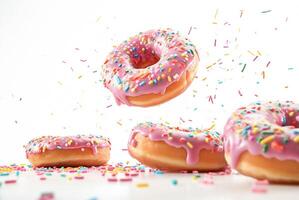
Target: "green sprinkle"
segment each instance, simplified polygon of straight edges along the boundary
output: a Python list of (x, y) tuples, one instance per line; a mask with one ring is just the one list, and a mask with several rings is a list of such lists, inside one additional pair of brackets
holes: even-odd
[(175, 179), (174, 179), (171, 181), (172, 185), (177, 185), (178, 183), (179, 182)]
[(265, 154), (269, 149), (269, 146), (270, 145), (266, 144), (262, 146), (264, 147), (262, 149)]
[(263, 135), (272, 135), (274, 133), (271, 131), (264, 131), (260, 133)]
[(283, 137), (282, 139), (282, 143), (285, 144), (287, 144), (289, 142), (289, 138), (287, 137)]

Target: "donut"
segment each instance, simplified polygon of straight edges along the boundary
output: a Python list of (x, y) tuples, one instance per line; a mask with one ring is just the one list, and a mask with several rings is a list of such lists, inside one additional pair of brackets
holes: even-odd
[(27, 158), (31, 163), (33, 167), (66, 167), (89, 166), (97, 166), (102, 165), (107, 163), (110, 157), (110, 143), (109, 139), (101, 136), (83, 135), (78, 135), (76, 136), (65, 136), (61, 137), (57, 136), (44, 136), (36, 138), (28, 142), (28, 144), (24, 146), (25, 148)]
[(229, 119), (224, 128), (224, 142), (225, 156), (228, 162), (231, 166), (242, 174), (258, 179), (266, 179), (270, 182), (275, 183), (299, 183), (299, 105), (289, 101), (282, 102), (278, 101), (273, 102), (256, 102), (236, 110)]
[(187, 39), (182, 37), (177, 33), (170, 29), (159, 29), (157, 30), (151, 30), (134, 36), (125, 41), (114, 49), (107, 57), (102, 67), (102, 75), (104, 86), (112, 92), (118, 105), (123, 104), (134, 106), (146, 107), (160, 104), (169, 100), (180, 94), (190, 85), (196, 74), (199, 57), (194, 45)]
[(156, 124), (149, 122), (141, 123), (132, 129), (128, 144), (128, 150), (131, 156), (143, 164), (153, 168), (170, 171), (191, 171), (195, 170), (204, 172), (205, 171), (218, 171), (223, 169), (226, 165), (222, 143), (219, 133), (215, 131), (211, 131), (195, 129), (184, 129), (177, 127), (172, 127), (161, 124)]

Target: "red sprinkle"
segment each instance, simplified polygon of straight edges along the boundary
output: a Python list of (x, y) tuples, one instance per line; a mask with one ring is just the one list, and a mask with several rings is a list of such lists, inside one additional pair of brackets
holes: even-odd
[(18, 181), (14, 180), (7, 180), (3, 183), (8, 184), (14, 184)]
[(82, 176), (75, 176), (74, 179), (76, 179), (81, 180), (85, 178)]
[(128, 182), (132, 181), (132, 178), (121, 178), (120, 181), (123, 182)]
[(108, 178), (107, 181), (110, 182), (117, 182), (119, 180), (116, 178)]

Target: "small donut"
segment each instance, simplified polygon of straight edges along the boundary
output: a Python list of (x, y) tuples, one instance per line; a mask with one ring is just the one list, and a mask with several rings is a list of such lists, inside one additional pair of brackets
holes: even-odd
[(278, 102), (259, 102), (253, 103), (245, 107), (242, 107), (235, 111), (226, 124), (224, 130), (224, 142), (225, 156), (229, 164), (238, 171), (243, 174), (258, 179), (266, 179), (274, 183), (299, 183), (299, 105), (290, 101)]
[(148, 122), (139, 124), (133, 129), (128, 144), (128, 150), (131, 156), (149, 167), (170, 171), (190, 171), (194, 170), (201, 171), (218, 171), (223, 169), (226, 165), (222, 143), (219, 133), (215, 131), (202, 131), (198, 129), (183, 129), (176, 127), (171, 127), (161, 124), (155, 124)]
[(34, 167), (66, 167), (89, 166), (97, 166), (102, 165), (107, 163), (110, 157), (110, 143), (109, 139), (101, 136), (83, 135), (79, 135), (75, 136), (44, 136), (31, 140), (28, 144), (24, 146), (26, 151), (26, 155), (27, 159), (31, 162)]
[(108, 56), (102, 67), (102, 74), (104, 86), (112, 92), (118, 105), (123, 104), (144, 107), (160, 104), (169, 100), (182, 93), (191, 83), (196, 74), (199, 57), (194, 45), (187, 39), (182, 37), (177, 33), (170, 29), (160, 29), (158, 30), (151, 30), (132, 37), (115, 48)]

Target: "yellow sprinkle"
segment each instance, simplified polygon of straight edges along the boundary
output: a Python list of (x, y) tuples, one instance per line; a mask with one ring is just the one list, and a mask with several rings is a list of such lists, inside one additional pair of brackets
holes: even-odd
[(257, 134), (259, 131), (259, 129), (257, 128), (253, 128), (252, 132), (253, 134)]
[(169, 74), (172, 70), (171, 66), (169, 69), (168, 67), (168, 69)]
[(147, 83), (150, 85), (153, 84), (153, 80), (151, 80)]
[(161, 76), (163, 80), (166, 76), (163, 72), (161, 75)]
[[(268, 143), (272, 142), (275, 137), (276, 136), (273, 135), (269, 136), (263, 139), (263, 140), (259, 143), (263, 145)], [(299, 137), (298, 140), (299, 142)]]
[(157, 81), (160, 81), (161, 78), (160, 75), (157, 77)]
[(211, 64), (206, 67), (206, 69), (208, 69), (215, 65), (217, 63), (215, 62)]
[(294, 138), (294, 142), (299, 143), (299, 136), (297, 136)]
[(149, 187), (149, 184), (147, 183), (140, 183), (136, 184), (136, 187), (141, 188), (145, 188)]
[(252, 51), (248, 50), (248, 54), (249, 53), (254, 56), (256, 56)]
[(186, 143), (189, 148), (193, 148), (193, 145), (189, 142)]
[(171, 82), (172, 80), (170, 76), (168, 76), (168, 81)]

